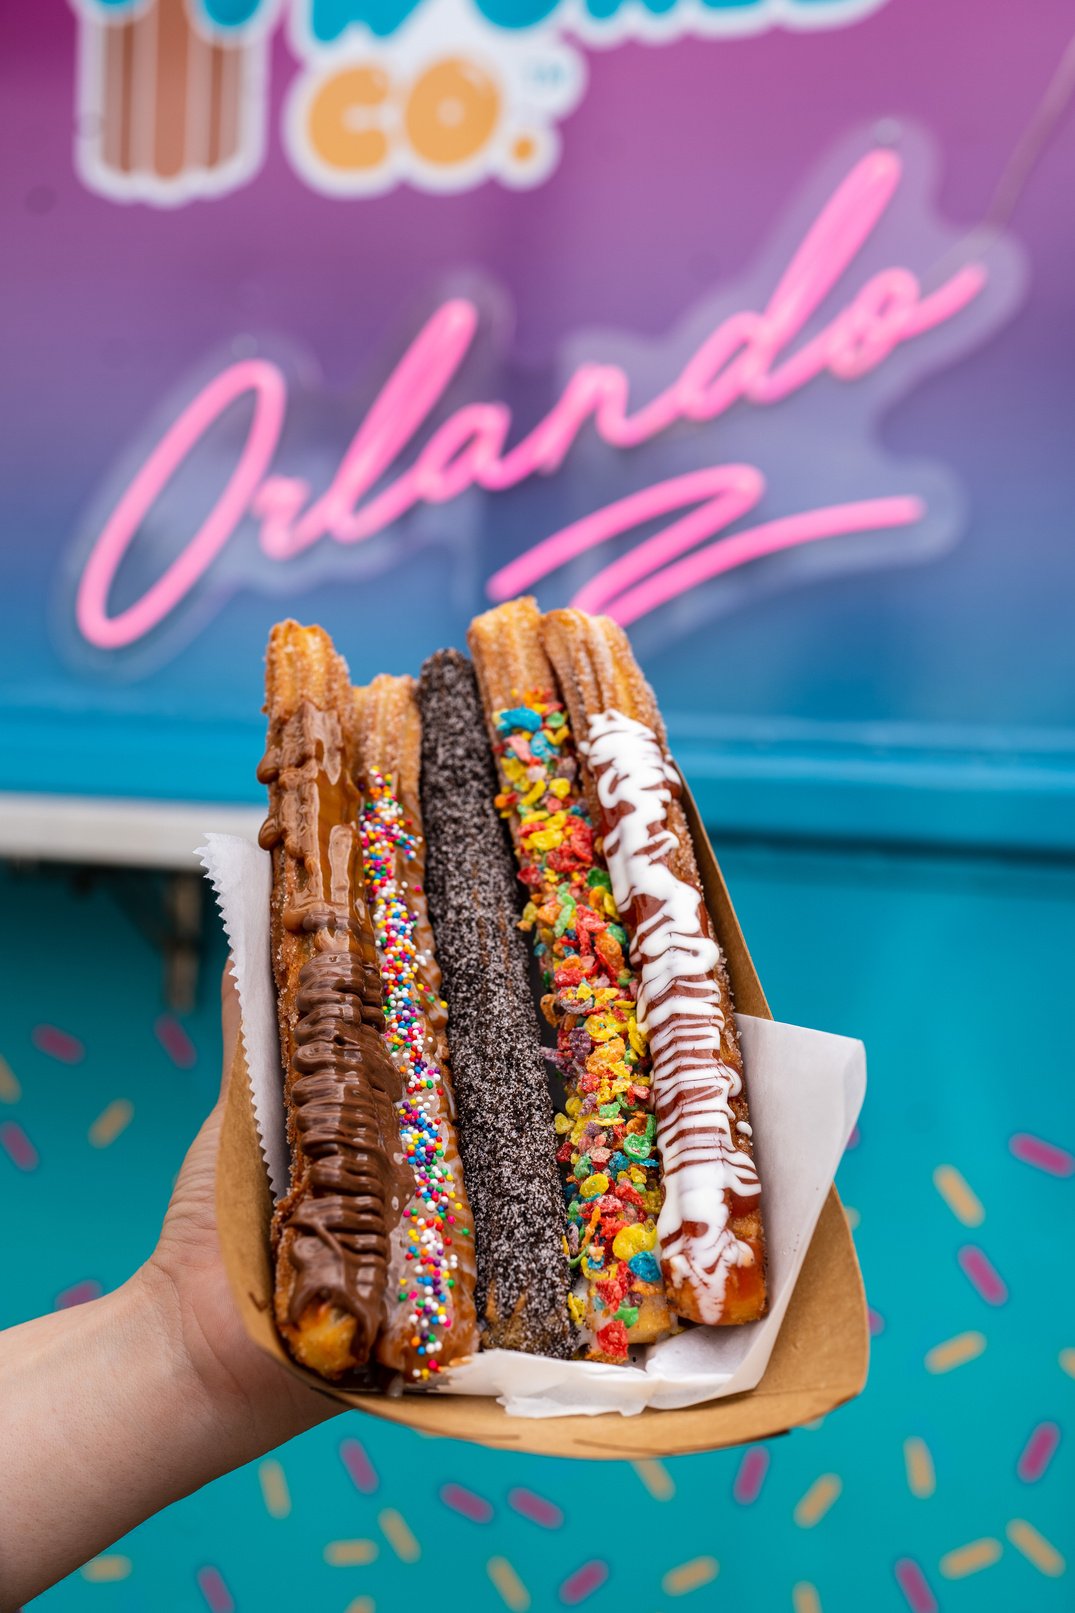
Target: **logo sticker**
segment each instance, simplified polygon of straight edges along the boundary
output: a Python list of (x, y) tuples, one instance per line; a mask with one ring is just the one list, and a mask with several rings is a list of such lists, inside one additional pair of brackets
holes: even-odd
[(560, 123), (582, 99), (587, 81), (585, 52), (632, 40), (658, 44), (682, 37), (728, 38), (775, 28), (802, 30), (845, 27), (881, 7), (887, 0), (289, 0), (72, 0), (79, 18), (79, 73), (76, 136), (77, 167), (87, 186), (113, 199), (167, 206), (222, 195), (247, 183), (262, 166), (270, 108), (270, 36), (282, 17), (298, 68), (283, 97), (281, 140), (291, 163), (307, 184), (329, 195), (362, 198), (405, 184), (431, 192), (459, 192), (491, 179), (515, 188), (539, 185), (554, 169), (561, 153)]

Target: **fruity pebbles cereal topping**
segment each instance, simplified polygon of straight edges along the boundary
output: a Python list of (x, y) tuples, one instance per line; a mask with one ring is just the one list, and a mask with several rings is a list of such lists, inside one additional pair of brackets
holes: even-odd
[(581, 1279), (571, 1303), (575, 1320), (591, 1332), (589, 1358), (622, 1364), (631, 1345), (652, 1341), (672, 1327), (662, 1286), (656, 1228), (661, 1198), (647, 1043), (636, 1019), (637, 980), (628, 958), (628, 936), (620, 920), (580, 782), (574, 745), (563, 705), (546, 693), (532, 693), (519, 705), (495, 714), (497, 760), (504, 789), (495, 800), (501, 815), (513, 821), (522, 879), (529, 894), (520, 927), (531, 932), (543, 974), (543, 1011), (557, 1032), (557, 1057), (567, 1093), (564, 1111), (554, 1117), (566, 1179), (568, 1254)]

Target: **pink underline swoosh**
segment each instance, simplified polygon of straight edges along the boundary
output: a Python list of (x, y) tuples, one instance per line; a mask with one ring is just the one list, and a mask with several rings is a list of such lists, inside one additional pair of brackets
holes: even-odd
[(829, 507), (768, 522), (719, 541), (660, 570), (643, 583), (604, 603), (605, 612), (623, 626), (627, 625), (704, 582), (770, 554), (828, 538), (913, 525), (923, 517), (926, 507), (920, 497), (897, 496)]
[(742, 467), (711, 467), (672, 478), (631, 494), (575, 522), (544, 540), (493, 574), (487, 585), (488, 596), (497, 600), (508, 599), (525, 590), (546, 575), (610, 538), (622, 536), (628, 529), (688, 504), (713, 497), (726, 490), (729, 471), (739, 471)]

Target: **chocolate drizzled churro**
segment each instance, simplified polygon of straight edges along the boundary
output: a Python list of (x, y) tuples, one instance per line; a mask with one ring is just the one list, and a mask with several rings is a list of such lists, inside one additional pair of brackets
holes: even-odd
[(473, 667), (458, 651), (441, 651), (424, 664), (419, 689), (422, 730), (421, 805), (428, 845), (427, 892), (450, 1011), (448, 1035), (460, 1123), (460, 1144), (475, 1221), (478, 1270), (476, 1301), (485, 1322), (484, 1344), (563, 1358), (572, 1352), (573, 1330), (568, 1314), (569, 1270), (564, 1247), (564, 1206), (554, 1153), (553, 1115), (528, 977), (526, 944), (517, 929), (518, 907), (513, 859), (493, 802), (497, 787)]
[(276, 1255), (275, 1312), (278, 1326), (296, 1359), (327, 1377), (338, 1377), (365, 1366), (381, 1321), (390, 1234), (398, 1220), (402, 1201), (413, 1191), (413, 1178), (402, 1156), (393, 1104), (400, 1096), (400, 1080), (382, 1042), (383, 1021), (377, 952), (364, 893), (364, 872), (356, 820), (360, 801), (350, 775), (354, 707), (347, 668), (322, 630), (286, 622), (273, 629), (267, 655), (268, 746), (257, 776), (269, 786), (270, 810), (259, 839), (273, 853), (272, 960), (277, 989), (291, 1163), (290, 1193), (276, 1206), (272, 1231)]

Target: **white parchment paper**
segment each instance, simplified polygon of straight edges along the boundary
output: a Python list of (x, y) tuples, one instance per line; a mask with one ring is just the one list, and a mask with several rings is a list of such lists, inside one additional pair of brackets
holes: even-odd
[(213, 886), (229, 945), (241, 1008), (241, 1030), (258, 1132), (274, 1201), (285, 1195), (289, 1182), (289, 1161), (280, 1059), (275, 987), (272, 975), (270, 949), (271, 855), (249, 840), (235, 835), (207, 834), (206, 845), (196, 851)]
[[(865, 1095), (865, 1051), (860, 1041), (742, 1015), (738, 1016), (750, 1099), (755, 1151), (761, 1177), (769, 1263), (770, 1309), (764, 1320), (732, 1329), (692, 1328), (638, 1352), (638, 1362), (625, 1366), (555, 1360), (493, 1349), (443, 1373), (435, 1393), (495, 1396), (510, 1414), (533, 1417), (680, 1408), (751, 1389), (760, 1381), (770, 1356), (819, 1215)], [(240, 836), (210, 835), (199, 853), (215, 891), (233, 956), (243, 1018), (243, 1038), (262, 1150), (274, 1197), (287, 1190), (288, 1165), (274, 989), (269, 952), (270, 855)]]

